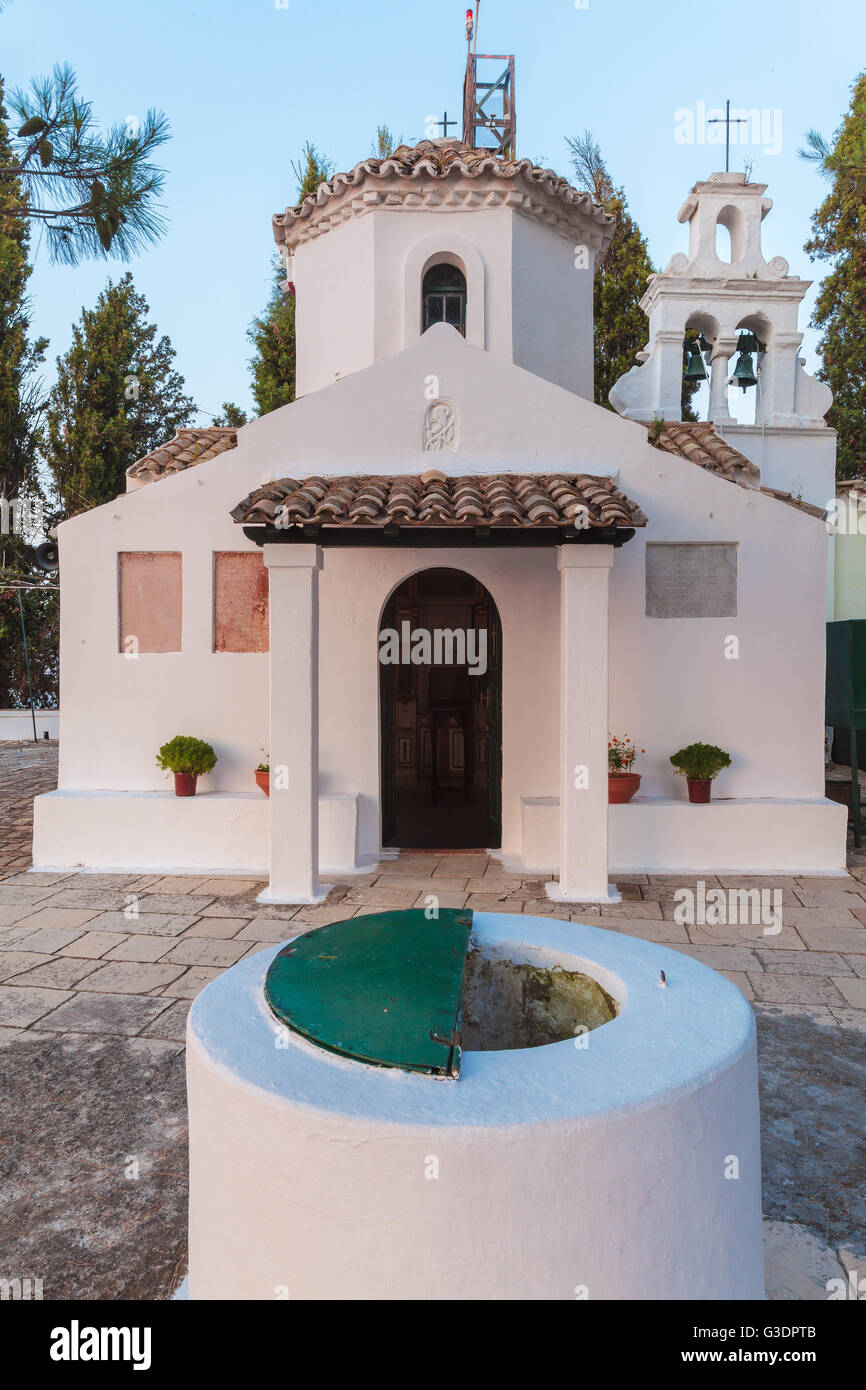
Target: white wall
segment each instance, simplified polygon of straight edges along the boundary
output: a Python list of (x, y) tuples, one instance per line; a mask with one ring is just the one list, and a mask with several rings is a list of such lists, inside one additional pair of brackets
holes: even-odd
[(761, 471), (761, 485), (798, 495), (811, 504), (826, 509), (835, 496), (836, 432), (831, 429), (796, 430), (777, 427), (745, 426), (725, 424), (719, 431), (729, 443), (756, 464)]
[(564, 239), (531, 219), (515, 217), (513, 224), (512, 277), (514, 362), (547, 380), (587, 398), (593, 400), (593, 337), (583, 329), (593, 318), (594, 257), (590, 251), (588, 268), (576, 266), (576, 241)]
[[(0, 709), (0, 741), (33, 740), (33, 719), (29, 709)], [(58, 737), (59, 711), (55, 710), (44, 711), (36, 709), (35, 713), (36, 727), (38, 739), (42, 740), (46, 732), (51, 740)]]
[(373, 218), (351, 219), (341, 225), (337, 234), (338, 248), (332, 241), (332, 233), (306, 242), (295, 256), (293, 271), (296, 296), (296, 390), (299, 397), (370, 365), (373, 360), (374, 281), (373, 274)]
[[(650, 450), (644, 463), (627, 460), (620, 471), (620, 486), (643, 505), (650, 524), (616, 555), (611, 582), (611, 727), (617, 734), (629, 734), (648, 754), (640, 760), (643, 794), (682, 795), (682, 782), (669, 766), (669, 754), (694, 741), (714, 743), (729, 751), (734, 765), (715, 780), (714, 795), (721, 797), (823, 797), (823, 755), (825, 578), (828, 537), (823, 522), (753, 490), (745, 490), (661, 451)], [(644, 550), (648, 541), (738, 541), (738, 618), (650, 619), (644, 616)], [(725, 659), (726, 637), (739, 640), (739, 660)]]

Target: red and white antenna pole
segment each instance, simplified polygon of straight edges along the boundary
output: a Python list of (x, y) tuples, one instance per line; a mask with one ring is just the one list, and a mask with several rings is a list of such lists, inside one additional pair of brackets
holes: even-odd
[(479, 12), (480, 0), (476, 0), (474, 15), (471, 8), (466, 9), (466, 33), (467, 43), (472, 52), (475, 53), (477, 46), (478, 12)]

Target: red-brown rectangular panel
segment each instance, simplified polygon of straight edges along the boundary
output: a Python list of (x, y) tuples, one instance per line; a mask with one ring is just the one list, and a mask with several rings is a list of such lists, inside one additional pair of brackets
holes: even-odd
[(120, 552), (119, 557), (119, 633), (120, 651), (126, 654), (180, 652), (182, 644), (182, 558), (179, 552)]
[(268, 576), (261, 551), (251, 552), (217, 552), (214, 557), (214, 652), (268, 652), (269, 646)]

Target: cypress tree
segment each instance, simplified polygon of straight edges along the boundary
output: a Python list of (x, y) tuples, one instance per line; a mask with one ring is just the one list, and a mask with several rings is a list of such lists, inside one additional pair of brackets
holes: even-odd
[[(247, 333), (254, 350), (250, 363), (253, 396), (260, 416), (295, 400), (296, 363), (295, 300), (293, 292), (281, 289), (285, 274), (281, 260), (277, 255), (272, 262), (272, 285), (269, 299), (263, 314), (253, 320)], [(298, 185), (298, 202), (316, 192), (320, 184), (330, 177), (333, 166), (307, 141), (300, 161), (292, 166)]]
[(172, 437), (178, 428), (190, 424), (196, 412), (194, 401), (184, 393), (184, 379), (173, 367), (176, 354), (167, 336), (157, 337), (158, 327), (148, 320), (149, 305), (136, 291), (129, 271), (116, 284), (109, 280), (94, 309), (83, 309), (79, 322), (73, 326), (73, 342), (67, 353), (57, 361), (57, 378), (49, 402), (47, 462), (66, 517), (109, 501), (125, 490), (125, 471), (131, 464)]
[(588, 191), (604, 211), (616, 217), (616, 229), (601, 265), (596, 268), (594, 287), (594, 362), (596, 403), (612, 410), (607, 395), (615, 382), (635, 364), (636, 353), (647, 343), (647, 319), (639, 304), (653, 269), (644, 237), (629, 213), (625, 192), (615, 187), (602, 158), (598, 144), (587, 130), (583, 136), (567, 140), (578, 185)]
[(803, 157), (816, 162), (832, 187), (812, 218), (812, 235), (805, 248), (811, 258), (828, 262), (832, 267), (820, 287), (811, 324), (820, 330), (819, 352), (823, 361), (816, 375), (830, 386), (835, 396), (826, 421), (838, 431), (837, 476), (841, 478), (862, 476), (866, 462), (866, 72), (855, 81), (850, 109), (832, 143), (828, 145), (816, 131), (809, 132)]

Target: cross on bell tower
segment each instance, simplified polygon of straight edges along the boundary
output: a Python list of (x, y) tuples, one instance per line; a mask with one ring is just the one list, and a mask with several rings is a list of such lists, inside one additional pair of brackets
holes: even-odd
[(726, 151), (725, 160), (725, 172), (729, 174), (730, 170), (729, 164), (730, 160), (730, 131), (731, 125), (744, 124), (748, 126), (749, 122), (747, 118), (742, 117), (738, 118), (731, 118), (730, 111), (730, 100), (726, 100), (726, 113), (724, 118), (707, 118), (707, 124), (725, 124), (725, 147)]

